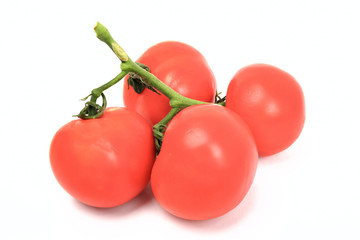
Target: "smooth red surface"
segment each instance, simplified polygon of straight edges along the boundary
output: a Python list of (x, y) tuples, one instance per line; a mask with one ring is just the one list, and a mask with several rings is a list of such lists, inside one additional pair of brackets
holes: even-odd
[(234, 111), (240, 115), (249, 126), (254, 136), (260, 156), (265, 156), (275, 154), (284, 150), (290, 146), (299, 136), (303, 128), (305, 120), (305, 107), (304, 96), (301, 88), (296, 79), (286, 72), (273, 66), (265, 64), (253, 64), (241, 69), (235, 74), (228, 87), (226, 98), (226, 107)]
[(60, 185), (73, 197), (83, 203), (96, 207), (112, 207), (120, 205), (128, 201), (137, 195), (145, 188), (149, 181), (152, 166), (155, 158), (154, 143), (152, 132), (152, 128), (145, 119), (135, 112), (124, 108), (111, 108), (106, 110), (104, 114), (101, 118), (88, 120), (74, 120), (60, 128), (53, 138), (50, 149), (50, 161), (53, 172)]
[[(216, 83), (215, 78), (204, 57), (195, 48), (180, 42), (169, 41), (160, 43), (148, 49), (137, 61), (138, 62), (147, 65), (155, 76), (173, 89), (183, 95), (190, 98), (202, 101), (213, 102), (216, 94)], [(150, 121), (153, 125), (159, 122), (170, 110), (169, 100), (163, 95), (160, 96), (147, 88), (140, 94), (135, 93), (131, 85), (128, 90), (127, 76), (124, 82), (123, 94), (123, 98), (125, 106), (136, 111)]]
[(172, 119), (165, 133), (162, 147), (159, 155), (154, 165), (151, 177), (151, 184), (155, 198), (163, 208), (172, 214), (185, 219), (196, 220), (210, 219), (223, 215), (238, 205), (246, 195), (253, 181), (257, 166), (257, 152), (254, 140), (248, 128), (238, 115), (224, 107), (216, 105), (196, 105), (184, 109)]

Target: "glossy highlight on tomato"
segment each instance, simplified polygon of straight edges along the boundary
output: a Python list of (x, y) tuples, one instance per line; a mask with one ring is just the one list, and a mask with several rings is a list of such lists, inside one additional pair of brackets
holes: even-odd
[(275, 154), (284, 150), (294, 143), (299, 136), (303, 128), (305, 120), (305, 104), (303, 91), (295, 78), (286, 72), (276, 67), (265, 64), (253, 64), (240, 69), (233, 77), (228, 87), (226, 98), (226, 107), (234, 111), (241, 116), (250, 128), (254, 136), (260, 156), (266, 156)]
[[(194, 99), (207, 102), (213, 102), (216, 94), (216, 83), (215, 78), (206, 60), (198, 50), (184, 43), (172, 41), (162, 42), (149, 48), (136, 62), (144, 64), (150, 68), (150, 72), (167, 85), (182, 95)], [(171, 109), (168, 99), (163, 94), (159, 95), (146, 88), (141, 94), (137, 94), (132, 87), (128, 87), (127, 76), (124, 81), (123, 94), (123, 98), (125, 106), (136, 111), (146, 118), (153, 125), (159, 122)]]
[(154, 195), (159, 204), (170, 213), (181, 218), (192, 220), (201, 220), (214, 218), (223, 215), (237, 206), (246, 195), (253, 181), (256, 171), (258, 158), (255, 142), (248, 127), (236, 113), (219, 105), (210, 104), (208, 105), (194, 105), (183, 110), (172, 119), (165, 133), (162, 147), (152, 171), (151, 184)]
[(104, 208), (118, 206), (128, 201), (137, 195), (145, 188), (149, 181), (152, 166), (155, 158), (154, 143), (152, 132), (152, 128), (144, 118), (137, 113), (125, 108), (108, 108), (101, 118), (86, 120), (77, 119), (68, 123), (58, 130), (51, 143), (50, 150), (50, 161), (53, 172), (57, 180), (64, 189), (72, 196), (79, 201), (91, 206)]

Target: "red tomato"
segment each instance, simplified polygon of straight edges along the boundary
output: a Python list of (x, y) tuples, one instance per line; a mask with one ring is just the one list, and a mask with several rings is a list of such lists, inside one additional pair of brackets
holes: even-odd
[(78, 119), (70, 122), (58, 130), (52, 141), (50, 149), (50, 161), (53, 172), (60, 185), (72, 196), (79, 201), (95, 207), (112, 207), (120, 205), (128, 201), (133, 198), (143, 190), (149, 182), (151, 170), (155, 158), (154, 143), (152, 132), (152, 128), (145, 119), (135, 112), (124, 108), (111, 108), (106, 110), (103, 116), (97, 119), (83, 120)]
[(151, 184), (155, 198), (164, 209), (176, 216), (191, 220), (201, 220), (214, 218), (224, 214), (237, 206), (245, 196), (253, 181), (257, 166), (257, 152), (254, 140), (249, 129), (237, 114), (222, 106), (210, 105), (194, 105), (183, 110), (172, 119), (165, 133), (161, 150), (154, 165), (151, 177)]
[[(173, 89), (184, 96), (194, 99), (207, 102), (213, 102), (216, 94), (216, 85), (215, 78), (205, 59), (197, 50), (190, 46), (183, 43), (170, 41), (160, 43), (148, 49), (137, 61), (138, 62), (147, 65), (150, 69), (151, 73)], [(127, 77), (125, 78), (123, 92), (123, 97), (125, 106), (136, 111), (150, 121), (153, 125), (159, 122), (170, 110), (169, 100), (163, 95), (159, 95), (146, 88), (141, 94), (137, 94), (132, 87), (128, 87)]]
[(228, 87), (226, 99), (226, 107), (233, 110), (241, 116), (250, 128), (254, 136), (260, 156), (265, 156), (275, 154), (289, 147), (298, 137), (302, 131), (305, 119), (305, 109), (304, 96), (301, 87), (291, 75), (284, 71), (271, 65), (261, 64), (253, 64), (239, 70), (232, 79)]

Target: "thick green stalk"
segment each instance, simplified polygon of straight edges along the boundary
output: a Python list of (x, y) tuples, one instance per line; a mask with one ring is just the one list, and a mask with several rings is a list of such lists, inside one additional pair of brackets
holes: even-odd
[(168, 98), (170, 102), (170, 106), (173, 108), (180, 108), (198, 104), (209, 104), (206, 102), (204, 102), (185, 97), (174, 90), (161, 81), (159, 79), (149, 72), (142, 68), (138, 65), (136, 64), (129, 58), (127, 61), (122, 63), (121, 66), (122, 70), (125, 71), (133, 72), (141, 76), (142, 77), (142, 81), (151, 86), (163, 94)]
[(109, 46), (119, 58), (122, 61), (121, 66), (122, 71), (128, 72), (132, 72), (142, 77), (142, 81), (151, 86), (166, 96), (169, 99), (171, 108), (180, 108), (187, 107), (192, 105), (201, 104), (209, 104), (206, 102), (199, 101), (192, 99), (183, 96), (172, 89), (152, 74), (141, 67), (130, 59), (126, 53), (116, 42), (111, 36), (109, 32), (103, 24), (97, 23), (94, 29), (98, 38)]

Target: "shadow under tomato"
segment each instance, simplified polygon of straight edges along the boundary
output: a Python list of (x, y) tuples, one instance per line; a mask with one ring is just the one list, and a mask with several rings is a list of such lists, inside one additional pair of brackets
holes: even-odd
[(133, 199), (119, 206), (110, 208), (98, 208), (90, 206), (87, 205), (80, 202), (75, 199), (73, 199), (74, 204), (77, 209), (84, 212), (98, 216), (109, 218), (117, 218), (131, 214), (144, 206), (148, 204), (153, 200), (154, 200), (153, 193), (152, 193), (150, 185), (148, 185), (140, 194)]
[(181, 225), (188, 229), (197, 231), (206, 232), (217, 232), (225, 230), (237, 225), (241, 222), (245, 220), (248, 215), (251, 214), (252, 210), (254, 209), (257, 197), (257, 188), (253, 185), (249, 191), (247, 195), (239, 205), (235, 208), (229, 212), (222, 216), (213, 219), (197, 221), (195, 220), (186, 220), (172, 215), (164, 210), (163, 212), (165, 217), (172, 221), (176, 224)]

